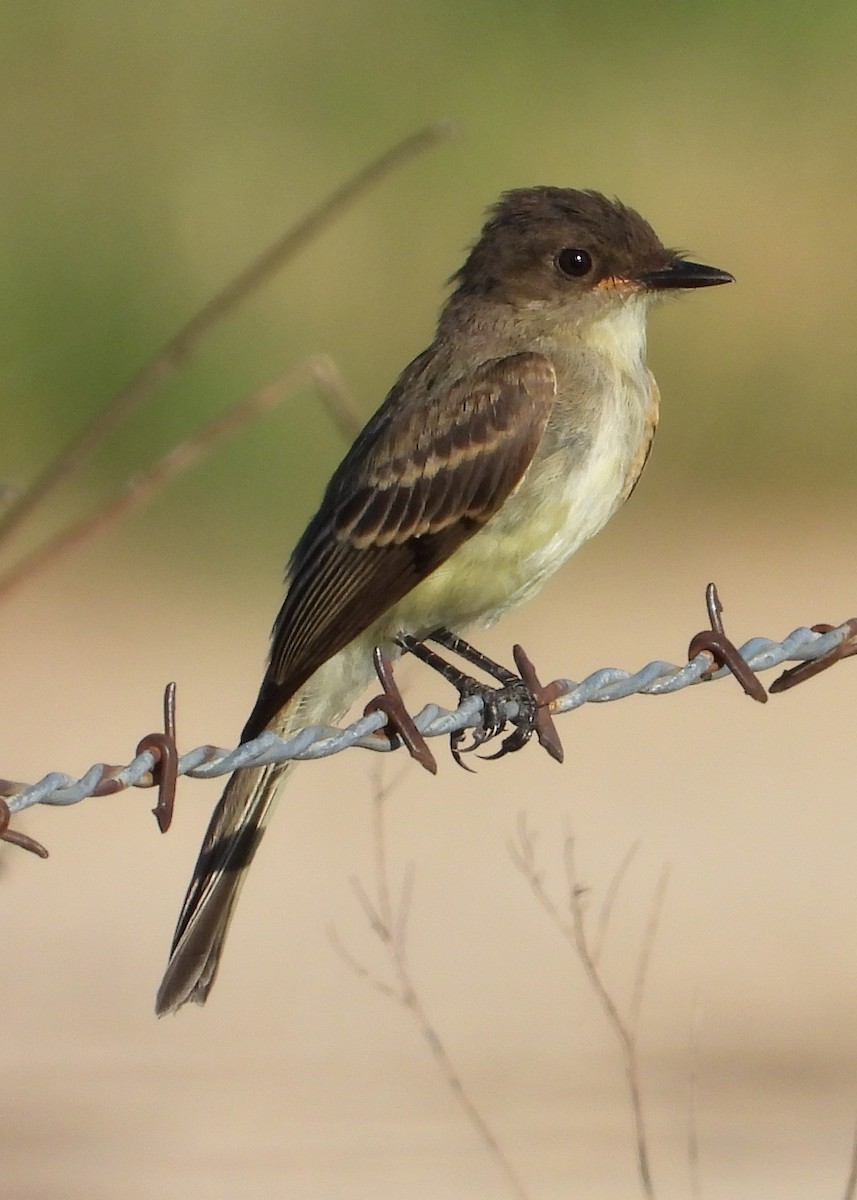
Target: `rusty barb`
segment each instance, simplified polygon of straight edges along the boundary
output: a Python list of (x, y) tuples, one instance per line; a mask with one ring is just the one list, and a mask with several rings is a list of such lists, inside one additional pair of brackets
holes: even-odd
[[(171, 825), (179, 767), (179, 758), (175, 734), (175, 706), (176, 684), (172, 682), (166, 685), (163, 701), (164, 715), (164, 731), (147, 734), (137, 745), (134, 763), (140, 763), (145, 768), (134, 778), (125, 778), (129, 773), (130, 767), (100, 763), (91, 768), (79, 783), (91, 778), (91, 785), (84, 791), (86, 796), (103, 797), (125, 790), (130, 786), (143, 787), (158, 787), (158, 801), (153, 811), (161, 832), (165, 833)], [(48, 850), (35, 840), (10, 828), (11, 812), (9, 801), (17, 801), (14, 808), (26, 807), (19, 802), (26, 793), (35, 789), (0, 778), (0, 840), (20, 847), (47, 859)], [(59, 775), (56, 782), (63, 781), (53, 794), (47, 794), (38, 801), (47, 804), (73, 803), (84, 796), (63, 797), (65, 777)], [(151, 766), (145, 770), (146, 759), (151, 760)]]
[(726, 668), (738, 681), (747, 695), (758, 702), (765, 703), (768, 697), (764, 687), (732, 641), (726, 636), (722, 619), (723, 608), (716, 585), (712, 582), (707, 585), (705, 596), (710, 625), (710, 629), (699, 632), (690, 640), (687, 655), (690, 662), (700, 654), (709, 655), (712, 664), (703, 674), (702, 679), (709, 679), (716, 670)]
[(417, 727), (412, 716), (408, 712), (394, 675), (392, 663), (388, 655), (383, 652), (380, 647), (374, 647), (373, 658), (375, 670), (383, 692), (371, 699), (364, 709), (364, 717), (376, 712), (383, 712), (388, 720), (382, 732), (388, 737), (392, 749), (403, 743), (411, 757), (433, 775), (437, 774), (437, 762), (423, 735)]
[(706, 599), (710, 628), (694, 636), (688, 648), (688, 662), (680, 666), (661, 661), (652, 662), (633, 673), (614, 668), (602, 668), (579, 682), (562, 678), (542, 686), (526, 653), (517, 645), (513, 652), (519, 679), (533, 697), (535, 708), (531, 724), (522, 729), (520, 697), (514, 696), (486, 716), (484, 695), (467, 695), (454, 711), (431, 704), (412, 717), (407, 711), (394, 679), (390, 660), (378, 650), (374, 660), (384, 694), (370, 702), (363, 716), (344, 729), (314, 726), (282, 739), (269, 731), (232, 751), (206, 744), (179, 756), (176, 740), (175, 684), (167, 685), (164, 695), (164, 729), (140, 739), (134, 760), (124, 767), (97, 763), (78, 779), (55, 771), (31, 785), (0, 778), (0, 840), (47, 858), (47, 851), (38, 841), (9, 827), (16, 814), (36, 804), (69, 805), (88, 797), (111, 795), (131, 787), (158, 787), (158, 801), (153, 811), (162, 833), (170, 827), (178, 777), (211, 778), (267, 763), (322, 758), (353, 746), (388, 752), (402, 745), (432, 774), (438, 765), (425, 739), (472, 729), (476, 745), (486, 742), (486, 724), (491, 724), (491, 735), (499, 734), (507, 722), (517, 727), (505, 740), (506, 752), (522, 748), (533, 731), (549, 755), (561, 762), (562, 748), (552, 717), (592, 702), (605, 702), (636, 694), (661, 695), (732, 674), (750, 696), (760, 702), (768, 699), (757, 673), (790, 661), (799, 663), (785, 670), (772, 684), (768, 694), (782, 693), (817, 675), (843, 659), (857, 655), (857, 616), (835, 627), (825, 623), (796, 629), (780, 642), (756, 637), (739, 648), (725, 635), (720, 601), (714, 584), (708, 584)]
[(164, 732), (149, 733), (136, 746), (136, 756), (149, 751), (155, 756), (155, 764), (152, 771), (152, 785), (158, 787), (158, 800), (153, 812), (161, 833), (166, 833), (172, 822), (178, 773), (179, 758), (176, 740), (175, 704), (176, 684), (172, 682), (166, 686), (163, 700), (164, 722)]
[(42, 858), (49, 858), (49, 852), (42, 844), (24, 834), (13, 830), (9, 828), (11, 818), (11, 814), (8, 803), (4, 797), (0, 797), (0, 840), (19, 847), (37, 855)]
[[(850, 630), (850, 636), (846, 637), (824, 655), (812, 661), (807, 661), (787, 670), (772, 683), (769, 690), (771, 694), (778, 694), (790, 689), (823, 672), (842, 659), (857, 654), (857, 618), (850, 618), (845, 624)], [(824, 635), (833, 631), (835, 627), (825, 622), (811, 626), (813, 632)]]

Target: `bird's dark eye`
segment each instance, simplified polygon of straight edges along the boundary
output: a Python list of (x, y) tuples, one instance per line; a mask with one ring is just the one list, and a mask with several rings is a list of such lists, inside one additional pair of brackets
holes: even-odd
[(559, 251), (556, 256), (555, 261), (558, 268), (563, 274), (571, 278), (579, 278), (586, 275), (592, 269), (592, 258), (587, 250), (577, 247), (568, 247)]

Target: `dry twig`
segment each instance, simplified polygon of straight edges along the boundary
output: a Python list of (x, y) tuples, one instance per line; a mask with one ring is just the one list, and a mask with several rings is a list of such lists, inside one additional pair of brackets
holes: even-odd
[(857, 1195), (857, 1128), (856, 1126), (852, 1140), (849, 1173), (845, 1189), (843, 1195), (843, 1200), (854, 1200)]
[(414, 881), (412, 864), (406, 868), (398, 898), (394, 899), (390, 881), (384, 825), (384, 807), (391, 788), (382, 789), (379, 784), (376, 788), (373, 806), (373, 842), (375, 857), (375, 883), (373, 897), (358, 879), (351, 880), (356, 896), (371, 928), (385, 948), (394, 979), (391, 983), (375, 975), (346, 948), (334, 926), (328, 931), (334, 948), (356, 975), (381, 994), (407, 1010), (428, 1047), (446, 1084), (483, 1143), (490, 1157), (504, 1177), (511, 1193), (520, 1200), (528, 1200), (529, 1194), (501, 1147), (487, 1122), (469, 1095), (438, 1031), (429, 1018), (412, 978), (407, 959), (407, 926)]
[(119, 492), (94, 512), (67, 526), (20, 560), (0, 578), (0, 600), (6, 597), (65, 552), (79, 547), (88, 540), (106, 533), (124, 519), (147, 504), (166, 487), (246, 426), (271, 411), (293, 392), (310, 383), (315, 384), (331, 419), (350, 441), (361, 425), (335, 364), (327, 355), (314, 355), (245, 398), (173, 448), (150, 467), (130, 478)]
[(51, 492), (85, 465), (104, 441), (166, 381), (170, 378), (222, 321), (232, 315), (247, 298), (256, 292), (292, 258), (381, 179), (418, 154), (452, 135), (453, 127), (448, 121), (428, 126), (407, 137), (357, 173), (288, 230), (201, 308), (128, 382), (28, 488), (17, 497), (0, 517), (0, 539), (7, 538)]
[(510, 856), (529, 884), (535, 897), (576, 953), (620, 1045), (634, 1122), (638, 1172), (644, 1196), (649, 1200), (655, 1199), (645, 1124), (637, 1040), (637, 1029), (640, 1007), (666, 885), (667, 875), (663, 872), (657, 887), (638, 962), (628, 1016), (624, 1018), (604, 979), (598, 962), (619, 884), (630, 863), (634, 850), (627, 854), (615, 874), (602, 909), (596, 941), (592, 941), (587, 933), (583, 900), (586, 890), (579, 882), (575, 866), (573, 837), (565, 838), (564, 855), (568, 894), (567, 913), (560, 909), (546, 889), (544, 873), (538, 866), (535, 850), (535, 837), (521, 816), (516, 842), (510, 845)]

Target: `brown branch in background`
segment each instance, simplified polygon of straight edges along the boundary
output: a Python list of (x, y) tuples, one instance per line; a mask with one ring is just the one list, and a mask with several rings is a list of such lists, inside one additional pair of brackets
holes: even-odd
[(307, 374), (307, 380), (314, 384), (329, 417), (349, 446), (359, 433), (365, 422), (334, 360), (328, 354), (314, 354), (304, 361), (303, 365)]
[(621, 885), (628, 870), (632, 864), (638, 852), (640, 842), (633, 843), (615, 871), (606, 891), (604, 900), (599, 911), (595, 936), (591, 940), (591, 955), (595, 963), (599, 962), (604, 946), (613, 910)]
[(852, 1138), (849, 1174), (843, 1196), (843, 1200), (854, 1200), (857, 1195), (857, 1127), (856, 1127)]
[(669, 865), (663, 867), (651, 903), (649, 915), (640, 949), (638, 964), (628, 1016), (628, 1024), (633, 1037), (636, 1038), (648, 970), (659, 925), (670, 874)]
[(575, 945), (581, 962), (619, 1042), (622, 1053), (634, 1121), (638, 1168), (643, 1193), (650, 1200), (654, 1200), (655, 1194), (651, 1173), (641, 1091), (641, 1081), (635, 1028), (631, 1023), (623, 1019), (598, 967), (590, 954), (581, 899), (583, 893), (576, 875), (573, 838), (567, 836), (565, 846), (565, 857), (570, 909), (572, 913)]
[[(575, 864), (573, 837), (565, 839), (564, 854), (568, 893), (568, 915), (561, 910), (548, 893), (543, 872), (538, 867), (535, 851), (535, 834), (528, 828), (525, 817), (520, 817), (517, 841), (509, 846), (513, 861), (528, 882), (535, 897), (576, 953), (595, 993), (620, 1044), (634, 1122), (638, 1172), (643, 1193), (647, 1200), (654, 1200), (655, 1192), (652, 1179), (642, 1099), (636, 1027), (648, 963), (651, 956), (666, 880), (662, 874), (644, 939), (635, 979), (635, 989), (628, 1018), (623, 1017), (600, 971), (596, 953), (602, 950), (605, 932), (603, 908), (596, 945), (590, 941), (586, 928), (583, 900), (586, 890), (578, 881)], [(618, 887), (617, 881), (626, 873), (630, 858), (626, 855), (608, 892), (608, 920)]]
[(150, 502), (163, 489), (247, 425), (272, 410), (297, 389), (310, 383), (316, 385), (327, 410), (337, 427), (351, 439), (360, 424), (335, 365), (327, 356), (318, 355), (311, 357), (243, 400), (172, 449), (150, 467), (128, 480), (121, 490), (93, 513), (71, 524), (21, 559), (0, 578), (0, 600), (5, 598), (64, 553), (110, 530), (121, 521)]
[(373, 809), (373, 842), (375, 858), (375, 895), (371, 897), (358, 879), (352, 881), (356, 896), (371, 928), (384, 946), (395, 981), (391, 984), (376, 976), (346, 949), (334, 927), (329, 930), (332, 946), (355, 974), (384, 996), (398, 1004), (409, 1012), (432, 1055), (446, 1084), (483, 1143), (490, 1157), (504, 1177), (511, 1193), (520, 1200), (529, 1200), (529, 1195), (486, 1121), (468, 1094), (436, 1027), (430, 1021), (411, 976), (406, 951), (407, 924), (413, 888), (413, 868), (406, 869), (399, 899), (394, 901), (389, 879), (384, 822), (384, 805), (391, 789), (376, 786)]
[(167, 380), (171, 377), (221, 321), (230, 316), (247, 297), (256, 292), (293, 257), (381, 179), (420, 153), (453, 135), (452, 123), (444, 122), (428, 126), (404, 139), (352, 177), (284, 234), (210, 300), (147, 362), (26, 490), (22, 492), (0, 517), (0, 539), (7, 538), (51, 492), (80, 469), (111, 434)]

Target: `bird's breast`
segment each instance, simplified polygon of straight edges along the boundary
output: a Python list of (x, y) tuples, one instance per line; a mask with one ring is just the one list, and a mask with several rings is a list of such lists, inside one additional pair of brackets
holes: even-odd
[(390, 617), (395, 626), (420, 636), (442, 625), (456, 630), (489, 625), (539, 590), (549, 577), (588, 539), (598, 532), (630, 493), (646, 459), (657, 417), (657, 387), (640, 359), (638, 371), (594, 372), (584, 405), (577, 390), (559, 391), (549, 426), (534, 459), (520, 485), (487, 524), (396, 605)]

